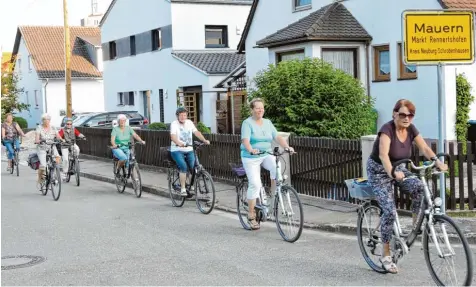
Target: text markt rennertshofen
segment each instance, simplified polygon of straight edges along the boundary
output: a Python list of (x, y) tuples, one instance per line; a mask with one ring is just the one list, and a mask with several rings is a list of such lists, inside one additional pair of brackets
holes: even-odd
[[(432, 25), (420, 24), (414, 23), (414, 33), (437, 34), (435, 35), (412, 36), (411, 43), (418, 44), (425, 44), (429, 43), (433, 44), (446, 43), (466, 43), (469, 41), (466, 36), (454, 35), (454, 34), (465, 33), (463, 26), (459, 25), (451, 25), (453, 26), (445, 25), (441, 26)], [(452, 33), (453, 35), (445, 36), (444, 34)]]

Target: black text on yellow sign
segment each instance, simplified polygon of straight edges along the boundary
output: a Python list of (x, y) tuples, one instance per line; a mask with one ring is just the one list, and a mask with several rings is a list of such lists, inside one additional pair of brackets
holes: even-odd
[(453, 63), (470, 63), (474, 62), (474, 29), (473, 12), (441, 11), (405, 11), (403, 15), (403, 27), (404, 53), (405, 62), (410, 64)]

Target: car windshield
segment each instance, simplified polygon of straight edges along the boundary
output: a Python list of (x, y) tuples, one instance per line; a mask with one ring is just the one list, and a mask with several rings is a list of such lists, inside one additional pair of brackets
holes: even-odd
[(80, 115), (82, 116), (78, 116), (74, 121), (73, 119), (73, 124), (74, 126), (78, 126), (82, 125), (82, 124), (93, 116), (94, 115)]

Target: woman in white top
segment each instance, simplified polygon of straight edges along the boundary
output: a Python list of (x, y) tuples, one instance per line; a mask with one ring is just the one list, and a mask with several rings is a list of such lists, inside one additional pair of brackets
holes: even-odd
[[(40, 166), (38, 170), (38, 182), (42, 182), (42, 177), (46, 164), (46, 151), (52, 147), (48, 145), (40, 145), (40, 142), (43, 141), (50, 142), (55, 140), (55, 138), (59, 139), (63, 141), (60, 136), (57, 129), (50, 125), (51, 117), (46, 113), (41, 116), (42, 124), (37, 127), (36, 131), (35, 142), (38, 146), (37, 147), (37, 152), (40, 163)], [(57, 163), (60, 164), (60, 157), (58, 152), (56, 146), (53, 146), (53, 154), (56, 158)]]
[(177, 120), (173, 121), (170, 126), (171, 140), (171, 147), (170, 149), (172, 157), (176, 163), (180, 172), (179, 175), (181, 187), (181, 195), (187, 196), (185, 184), (187, 171), (193, 169), (195, 165), (195, 157), (193, 151), (193, 141), (192, 136), (195, 135), (203, 142), (210, 145), (210, 142), (204, 138), (200, 131), (197, 130), (193, 122), (187, 119), (188, 111), (183, 107), (179, 107), (176, 111)]

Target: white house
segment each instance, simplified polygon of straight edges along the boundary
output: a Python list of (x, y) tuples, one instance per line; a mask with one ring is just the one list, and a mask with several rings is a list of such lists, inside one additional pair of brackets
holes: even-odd
[[(29, 128), (35, 127), (40, 121), (41, 113), (50, 113), (52, 125), (59, 127), (62, 119), (66, 112), (65, 64), (64, 41), (64, 28), (60, 26), (19, 26), (12, 54), (12, 61), (14, 61), (14, 71), (19, 77), (18, 87), (25, 89), (19, 101), (30, 105), (29, 111), (24, 111), (18, 115), (27, 119)], [(72, 77), (71, 84), (73, 112), (92, 112), (104, 110), (104, 98), (102, 74), (102, 54), (100, 36), (100, 29), (96, 27), (70, 27), (70, 36), (72, 52), (71, 63)]]
[[(402, 26), (402, 11), (409, 9), (425, 9), (460, 8), (476, 10), (476, 2), (459, 0), (405, 0), (393, 1), (371, 0), (277, 0), (273, 1), (261, 0), (254, 0), (241, 38), (237, 49), (241, 52), (246, 51), (246, 75), (251, 81), (257, 73), (269, 64), (296, 57), (319, 57), (359, 79), (371, 97), (375, 99), (379, 126), (390, 119), (394, 103), (401, 98), (407, 98), (415, 103), (417, 110), (414, 121), (424, 137), (438, 139), (437, 119), (438, 115), (437, 71), (436, 66), (405, 66), (401, 58)], [(455, 78), (457, 73), (465, 72), (468, 79), (472, 82), (473, 90), (476, 94), (476, 64), (460, 66), (445, 66), (443, 76), (444, 80), (446, 139), (451, 140), (455, 139), (454, 127), (456, 108), (456, 99)], [(471, 118), (476, 120), (476, 102), (472, 105)]]
[(132, 109), (139, 111), (152, 122), (162, 122), (169, 123), (175, 119), (175, 112), (177, 105), (177, 95), (182, 105), (188, 107), (190, 112), (189, 116), (196, 122), (202, 122), (216, 131), (216, 111), (217, 91), (224, 91), (212, 87), (225, 76), (246, 60), (243, 54), (238, 54), (235, 48), (238, 43), (248, 15), (252, 1), (248, 0), (141, 0), (138, 6), (136, 1), (114, 0), (107, 11), (100, 24), (101, 29), (104, 65), (104, 87), (106, 98), (105, 106), (108, 111)]

